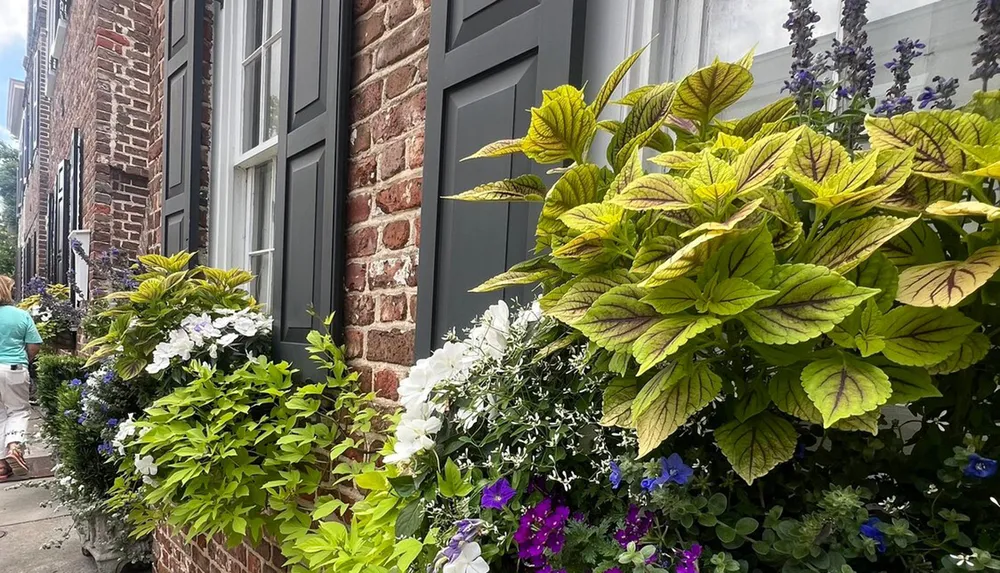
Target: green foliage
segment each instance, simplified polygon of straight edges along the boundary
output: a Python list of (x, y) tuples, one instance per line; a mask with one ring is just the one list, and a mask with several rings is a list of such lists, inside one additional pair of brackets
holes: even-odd
[(73, 379), (82, 380), (86, 378), (87, 371), (85, 367), (85, 358), (69, 355), (55, 355), (47, 354), (39, 357), (35, 364), (36, 373), (35, 378), (37, 397), (42, 411), (46, 432), (54, 436), (54, 427), (49, 425), (54, 423), (64, 413), (65, 409), (59, 409), (59, 396), (64, 387)]
[[(985, 117), (967, 111), (935, 110), (865, 120), (871, 149), (847, 149), (831, 136), (791, 117), (795, 103), (784, 99), (740, 120), (720, 120), (720, 115), (751, 88), (750, 55), (735, 63), (715, 62), (680, 81), (636, 90), (620, 103), (629, 108), (625, 121), (598, 123), (613, 134), (604, 168), (591, 158), (596, 117), (638, 53), (614, 72), (590, 107), (577, 89), (566, 86), (545, 92), (524, 139), (489, 145), (472, 157), (494, 157), (520, 151), (541, 164), (572, 161), (547, 192), (536, 181), (518, 198), (543, 202), (537, 232), (540, 256), (484, 283), (476, 292), (535, 282), (541, 283), (543, 311), (589, 339), (591, 363), (605, 365), (636, 389), (634, 394), (609, 388), (607, 422), (637, 430), (640, 457), (652, 453), (715, 399), (723, 399), (711, 417), (718, 445), (748, 483), (791, 458), (797, 437), (810, 425), (876, 433), (883, 406), (938, 395), (935, 380), (898, 374), (908, 367), (926, 367), (931, 373), (958, 372), (983, 359), (994, 333), (980, 323), (999, 295), (992, 278), (1000, 266), (1000, 209), (991, 177), (1000, 177), (1000, 126)], [(644, 147), (662, 152), (650, 160), (667, 171), (645, 173), (642, 160)], [(508, 200), (503, 194), (475, 192), (460, 197), (469, 200)], [(512, 188), (525, 182), (514, 180), (480, 186), (491, 189)]]

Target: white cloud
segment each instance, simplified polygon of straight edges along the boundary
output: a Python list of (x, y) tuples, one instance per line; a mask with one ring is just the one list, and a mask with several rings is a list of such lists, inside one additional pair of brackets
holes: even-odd
[(16, 45), (24, 45), (26, 41), (28, 24), (28, 0), (0, 0), (0, 35), (0, 48)]

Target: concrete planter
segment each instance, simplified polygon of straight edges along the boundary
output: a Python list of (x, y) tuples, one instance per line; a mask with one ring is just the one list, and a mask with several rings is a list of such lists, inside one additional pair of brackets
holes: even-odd
[(85, 517), (74, 517), (75, 524), (82, 541), (82, 550), (85, 555), (94, 559), (98, 573), (121, 573), (143, 571), (148, 570), (148, 566), (135, 564), (128, 561), (125, 554), (113, 547), (113, 541), (118, 535), (111, 520), (103, 513), (95, 513)]

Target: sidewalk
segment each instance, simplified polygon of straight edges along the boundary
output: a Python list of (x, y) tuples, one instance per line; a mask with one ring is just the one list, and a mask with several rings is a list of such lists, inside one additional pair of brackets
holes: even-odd
[[(51, 505), (51, 493), (45, 487), (27, 487), (27, 483), (0, 486), (0, 531), (3, 535), (0, 539), (0, 554), (5, 562), (2, 570), (13, 573), (92, 573), (97, 571), (93, 561), (83, 555), (78, 535), (72, 529), (72, 521), (65, 510), (53, 511), (52, 507), (41, 507), (47, 504)], [(59, 548), (42, 549), (42, 544), (62, 538), (63, 531), (68, 531), (70, 535)], [(34, 480), (31, 485), (37, 485), (46, 480)]]

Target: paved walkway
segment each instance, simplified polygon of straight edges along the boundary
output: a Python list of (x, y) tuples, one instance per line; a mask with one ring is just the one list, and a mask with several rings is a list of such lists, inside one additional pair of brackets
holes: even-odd
[[(91, 573), (97, 571), (93, 561), (83, 555), (78, 535), (72, 528), (72, 522), (65, 510), (53, 511), (50, 491), (42, 485), (48, 480), (32, 480), (32, 481), (0, 486), (0, 532), (4, 532), (0, 540), (0, 554), (3, 560), (3, 571), (14, 573)], [(59, 547), (43, 549), (43, 545), (62, 539), (64, 531), (70, 534)]]

